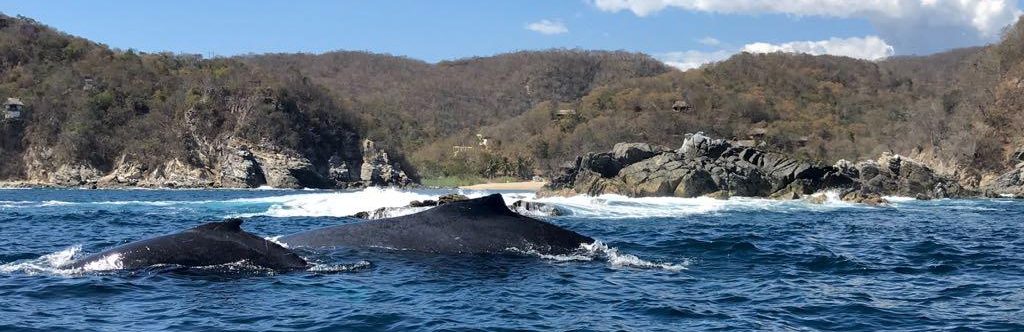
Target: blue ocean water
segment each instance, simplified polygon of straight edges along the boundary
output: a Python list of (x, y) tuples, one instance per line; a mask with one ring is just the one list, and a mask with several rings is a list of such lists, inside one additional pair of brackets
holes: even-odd
[[(62, 262), (126, 242), (182, 230), (210, 220), (233, 216), (247, 217), (243, 229), (268, 238), (317, 227), (355, 221), (344, 216), (382, 206), (400, 206), (411, 200), (440, 195), (443, 191), (404, 191), (373, 189), (356, 192), (260, 190), (23, 190), (0, 190), (0, 330), (133, 330), (564, 330), (865, 330), (910, 331), (944, 329), (989, 330), (1024, 330), (1024, 202), (1009, 200), (897, 200), (889, 207), (856, 206), (831, 200), (823, 204), (747, 199), (728, 200), (659, 198), (635, 199), (613, 196), (539, 199), (568, 209), (571, 215), (543, 219), (601, 240), (601, 244), (575, 255), (550, 257), (527, 253), (484, 256), (447, 256), (380, 250), (300, 251), (301, 255), (318, 264), (318, 270), (278, 274), (249, 268), (209, 271), (159, 268), (137, 271), (63, 271), (54, 267)], [(507, 200), (534, 198), (530, 194), (505, 193)]]

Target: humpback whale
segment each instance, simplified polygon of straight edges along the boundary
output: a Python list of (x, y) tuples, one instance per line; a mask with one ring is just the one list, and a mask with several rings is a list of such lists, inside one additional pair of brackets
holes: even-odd
[(240, 227), (242, 219), (227, 219), (223, 221), (207, 223), (178, 233), (137, 241), (113, 248), (78, 260), (65, 267), (68, 268), (81, 268), (98, 263), (109, 263), (120, 269), (134, 269), (163, 264), (191, 267), (209, 266), (244, 261), (257, 266), (278, 270), (291, 270), (305, 268), (308, 263), (292, 251), (265, 239), (244, 231)]
[(517, 214), (507, 207), (501, 195), (496, 194), (485, 197), (450, 203), (410, 215), (331, 226), (280, 237), (279, 241), (291, 247), (313, 247), (384, 248), (448, 254), (468, 254), (497, 253), (509, 250), (535, 251), (546, 254), (564, 254), (576, 250), (580, 245), (594, 243), (593, 239), (543, 221)]

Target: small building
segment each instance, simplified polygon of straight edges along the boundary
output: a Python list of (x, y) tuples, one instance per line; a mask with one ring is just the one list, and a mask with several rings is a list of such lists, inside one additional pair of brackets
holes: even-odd
[(468, 152), (473, 151), (473, 147), (466, 147), (454, 146), (456, 147), (452, 147), (452, 156), (455, 157), (459, 157), (459, 154)]
[(748, 129), (747, 136), (748, 134), (748, 139), (753, 140), (763, 140), (769, 131), (765, 128), (757, 127), (758, 128), (753, 128), (749, 130)]
[(479, 146), (483, 147), (485, 149), (489, 148), (489, 144), (490, 144), (492, 140), (491, 137), (481, 134), (477, 134), (476, 137), (477, 137), (478, 145)]
[(22, 112), (24, 107), (24, 103), (20, 99), (16, 98), (8, 98), (4, 104), (4, 119), (9, 120), (18, 119), (22, 116)]
[(82, 90), (85, 91), (92, 91), (96, 86), (96, 82), (94, 78), (89, 77), (85, 77), (84, 79), (83, 77), (83, 85)]
[(684, 100), (678, 100), (674, 102), (672, 106), (672, 110), (678, 112), (688, 112), (692, 110), (693, 106), (688, 103)]
[(575, 116), (577, 114), (576, 110), (572, 109), (564, 109), (556, 111), (555, 116), (560, 119), (562, 118), (566, 118)]

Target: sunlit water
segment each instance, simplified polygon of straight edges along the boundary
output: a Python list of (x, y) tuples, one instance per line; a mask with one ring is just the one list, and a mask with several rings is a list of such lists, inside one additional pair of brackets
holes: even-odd
[[(572, 215), (544, 219), (602, 241), (571, 256), (544, 256), (530, 253), (484, 256), (446, 256), (382, 250), (299, 251), (317, 265), (313, 270), (279, 274), (243, 265), (192, 269), (157, 267), (140, 271), (109, 270), (113, 265), (78, 271), (60, 270), (56, 266), (115, 245), (189, 228), (204, 221), (239, 215), (248, 218), (242, 228), (268, 238), (323, 226), (355, 221), (344, 216), (384, 206), (401, 206), (412, 200), (436, 197), (443, 191), (408, 192), (373, 189), (357, 192), (229, 190), (191, 191), (162, 190), (102, 191), (25, 189), (0, 191), (0, 330), (437, 330), (441, 329), (520, 330), (690, 330), (694, 329), (827, 330), (1024, 329), (1024, 202), (1007, 200), (896, 201), (891, 207), (867, 207), (832, 201), (822, 204), (746, 199), (631, 199), (613, 196), (540, 199), (567, 209)], [(505, 193), (506, 200), (533, 199), (531, 194)]]

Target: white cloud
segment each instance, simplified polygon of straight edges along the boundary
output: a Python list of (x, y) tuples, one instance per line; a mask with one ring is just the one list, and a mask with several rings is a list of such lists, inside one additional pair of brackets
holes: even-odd
[(758, 14), (765, 13), (844, 18), (855, 18), (868, 20), (877, 28), (881, 36), (891, 42), (895, 41), (901, 52), (919, 53), (992, 41), (997, 38), (1003, 27), (1014, 23), (1022, 13), (1016, 0), (592, 0), (599, 9), (612, 12), (628, 10), (639, 16), (646, 16), (670, 7), (693, 11), (729, 14)]
[(698, 40), (697, 41), (702, 44), (704, 45), (713, 46), (717, 46), (721, 44), (721, 43), (722, 42), (715, 38), (711, 37), (705, 37)]
[(526, 29), (547, 35), (551, 35), (568, 33), (569, 31), (565, 24), (559, 21), (546, 20), (543, 20), (527, 24), (525, 27)]
[(846, 38), (833, 38), (821, 41), (799, 41), (774, 44), (760, 42), (748, 44), (737, 50), (719, 50), (710, 52), (694, 51), (669, 52), (655, 55), (657, 59), (670, 66), (683, 70), (698, 68), (703, 65), (724, 60), (739, 52), (760, 53), (772, 53), (776, 52), (793, 53), (803, 53), (815, 55), (828, 55), (843, 56), (872, 61), (884, 59), (895, 54), (894, 48), (877, 36), (868, 36), (862, 38), (858, 37)]
[(847, 38), (833, 38), (821, 41), (798, 41), (779, 44), (759, 43), (753, 43), (745, 46), (741, 51), (753, 53), (771, 53), (775, 52), (796, 53), (803, 53), (815, 55), (830, 55), (843, 56), (867, 60), (880, 60), (891, 56), (895, 54), (894, 48), (877, 36), (869, 36), (862, 38), (857, 37)]
[(671, 52), (654, 55), (657, 59), (668, 65), (685, 71), (686, 70), (698, 68), (703, 65), (728, 59), (731, 56), (735, 53), (727, 50), (721, 50), (712, 52), (692, 51)]

